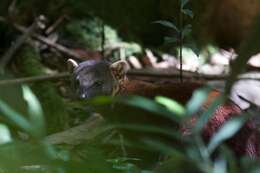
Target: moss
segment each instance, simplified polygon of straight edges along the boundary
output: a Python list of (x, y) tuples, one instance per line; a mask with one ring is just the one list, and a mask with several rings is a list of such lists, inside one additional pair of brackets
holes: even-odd
[[(102, 30), (101, 25), (103, 21), (96, 17), (87, 17), (83, 19), (76, 19), (66, 25), (62, 31), (62, 37), (66, 37), (69, 40), (75, 42), (74, 47), (76, 48), (80, 48), (78, 47), (94, 50), (101, 50), (101, 34)], [(142, 50), (141, 46), (136, 43), (131, 43), (123, 42), (122, 40), (115, 29), (110, 26), (106, 25), (105, 26), (105, 46), (109, 46), (113, 47), (115, 45), (120, 45), (122, 46), (121, 50), (124, 51), (124, 55), (127, 57), (134, 54), (140, 53), (143, 51)], [(109, 56), (109, 60), (113, 61), (118, 59), (118, 52), (116, 51)]]
[[(64, 128), (68, 115), (66, 111), (66, 107), (63, 100), (58, 93), (53, 83), (49, 82), (44, 82), (40, 83), (35, 83), (31, 85), (32, 88), (34, 92), (40, 101), (42, 105), (46, 119), (47, 122), (48, 132), (55, 132), (60, 130)], [(40, 62), (40, 60), (39, 55), (35, 52), (33, 48), (29, 47), (25, 47), (20, 51), (19, 55), (19, 59), (18, 59), (21, 76), (34, 76), (43, 75), (45, 74), (44, 69), (44, 68)]]
[[(81, 45), (89, 49), (96, 50), (101, 49), (101, 20), (95, 17), (91, 18), (85, 17), (87, 18), (81, 19), (76, 19), (71, 22), (65, 26), (62, 32), (69, 40), (72, 40), (80, 45)], [(107, 25), (105, 25), (105, 30), (106, 44), (114, 44), (120, 41), (120, 39), (117, 33), (114, 29)]]

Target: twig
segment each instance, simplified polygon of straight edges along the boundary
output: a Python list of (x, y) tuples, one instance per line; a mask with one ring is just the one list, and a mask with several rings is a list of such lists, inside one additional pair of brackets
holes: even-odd
[(23, 44), (27, 39), (33, 32), (33, 29), (34, 31), (36, 25), (35, 22), (28, 28), (24, 29), (23, 35), (19, 36), (16, 40), (15, 42), (7, 51), (1, 58), (0, 63), (0, 72), (3, 73), (4, 73), (5, 68), (6, 66), (11, 60), (14, 55), (17, 51)]
[(28, 77), (15, 79), (4, 80), (0, 80), (0, 86), (13, 85), (17, 85), (25, 83), (30, 83), (37, 82), (50, 81), (55, 80), (62, 79), (70, 77), (70, 74), (68, 73), (59, 73), (61, 74), (49, 75), (45, 75), (32, 77)]
[(56, 29), (64, 20), (65, 19), (67, 18), (67, 15), (64, 14), (61, 16), (49, 27), (48, 28), (45, 33), (47, 35), (48, 35), (55, 31)]
[(182, 1), (180, 1), (180, 6), (179, 19), (180, 25), (179, 40), (179, 44), (180, 48), (179, 56), (180, 60), (179, 58), (180, 64), (180, 73), (179, 75), (181, 83), (183, 82), (183, 20), (182, 5)]
[[(178, 72), (179, 71), (173, 72), (161, 71), (157, 71), (139, 70), (132, 70), (127, 73), (130, 76), (142, 76), (147, 77), (164, 78), (168, 78), (170, 79), (175, 78), (179, 78), (180, 76)], [(224, 80), (228, 78), (228, 75), (206, 75), (184, 71), (182, 77), (186, 79), (192, 79), (190, 78), (197, 79), (214, 80)]]
[[(33, 32), (32, 37), (35, 39), (55, 49), (61, 52), (62, 53), (74, 58), (79, 59), (81, 59), (79, 55), (74, 51), (71, 50), (64, 46), (53, 42), (49, 39), (46, 37), (44, 37), (38, 34), (34, 33)], [(23, 26), (16, 24), (14, 24), (14, 27), (21, 32), (26, 32), (25, 26), (24, 28)]]
[[(0, 80), (0, 86), (11, 85), (17, 85), (25, 83), (42, 82), (47, 81), (51, 81), (69, 78), (71, 75), (70, 73), (64, 72), (66, 73), (62, 73), (53, 75), (45, 75), (32, 77), (28, 77), (15, 79), (4, 80)], [(144, 77), (161, 78), (165, 78), (169, 79), (178, 78), (180, 74), (171, 72), (171, 73), (152, 72), (141, 70), (130, 70), (127, 74), (127, 76), (138, 77)], [(188, 73), (184, 73), (184, 78), (189, 79), (193, 78), (194, 79), (213, 80), (224, 80), (228, 79), (229, 75), (202, 75), (186, 72)], [(260, 80), (260, 77), (243, 76), (239, 76), (238, 80)]]
[[(171, 79), (180, 77), (178, 76), (180, 75), (176, 72), (158, 71), (140, 70), (131, 70), (126, 74), (129, 76), (138, 76), (143, 77), (162, 78), (166, 78)], [(194, 73), (193, 72), (183, 71), (183, 78), (186, 79), (193, 79), (212, 80), (227, 80), (229, 77), (229, 75), (210, 75)], [(237, 80), (260, 80), (260, 76), (252, 75), (251, 76), (249, 72), (248, 76), (247, 74), (243, 74), (239, 76), (238, 76)]]

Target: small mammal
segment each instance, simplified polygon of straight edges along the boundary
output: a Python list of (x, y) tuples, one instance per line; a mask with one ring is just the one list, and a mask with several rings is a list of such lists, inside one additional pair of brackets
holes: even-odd
[(126, 74), (129, 69), (128, 64), (124, 61), (118, 61), (112, 64), (108, 62), (101, 60), (91, 60), (83, 62), (78, 64), (73, 60), (69, 58), (68, 63), (73, 69), (73, 77), (72, 82), (75, 89), (77, 95), (81, 98), (89, 99), (95, 96), (102, 95), (138, 95), (147, 97), (152, 98), (158, 95), (166, 96), (170, 98), (173, 98), (181, 103), (185, 103), (191, 97), (194, 90), (199, 88), (203, 86), (203, 84), (194, 82), (188, 83), (181, 83), (162, 85), (155, 84), (138, 80), (129, 80), (126, 76)]
[[(173, 84), (169, 86), (160, 86), (153, 84), (140, 81), (132, 81), (127, 79), (126, 74), (128, 67), (124, 61), (119, 61), (111, 64), (105, 61), (99, 60), (90, 60), (78, 64), (74, 61), (70, 59), (68, 61), (74, 69), (73, 72), (73, 81), (77, 94), (82, 98), (88, 99), (100, 95), (134, 94), (149, 97), (153, 97), (157, 95), (163, 95), (174, 99), (182, 103), (184, 103), (189, 100), (194, 90), (199, 88), (203, 85), (199, 83), (186, 84), (184, 83)], [(241, 88), (245, 83), (238, 82), (233, 88), (231, 95), (229, 100), (218, 107), (215, 111), (213, 115), (207, 123), (202, 131), (202, 135), (207, 142), (225, 122), (231, 118), (239, 115), (244, 109), (245, 102), (237, 97), (239, 91), (244, 92), (243, 97), (247, 97), (251, 92), (246, 94), (247, 90), (243, 91)], [(252, 157), (260, 157), (260, 143), (259, 139), (260, 135), (253, 121), (249, 120), (234, 137), (228, 140), (227, 143), (238, 157), (245, 155)], [(190, 124), (193, 125), (196, 121), (197, 117), (193, 117)], [(184, 129), (182, 134), (186, 134), (187, 129)], [(217, 93), (214, 97), (220, 94)], [(150, 121), (147, 119), (141, 119), (144, 120)]]

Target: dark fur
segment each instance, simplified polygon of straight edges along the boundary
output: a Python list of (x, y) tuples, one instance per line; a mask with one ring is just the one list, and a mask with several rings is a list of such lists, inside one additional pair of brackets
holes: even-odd
[(112, 91), (113, 87), (114, 79), (110, 71), (109, 67), (109, 63), (105, 61), (94, 60), (91, 60), (80, 63), (78, 67), (74, 69), (73, 74), (73, 85), (77, 95), (82, 98), (91, 98), (98, 95), (110, 95)]

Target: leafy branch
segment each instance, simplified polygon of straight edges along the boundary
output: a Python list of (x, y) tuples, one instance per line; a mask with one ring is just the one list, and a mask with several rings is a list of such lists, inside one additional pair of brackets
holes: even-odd
[[(192, 25), (190, 24), (186, 24), (185, 26), (184, 19), (185, 15), (186, 17), (193, 18), (194, 16), (193, 11), (190, 9), (189, 9), (186, 7), (189, 2), (189, 0), (180, 0), (179, 24), (178, 26), (173, 22), (166, 20), (162, 20), (156, 21), (153, 23), (157, 23), (162, 25), (174, 31), (177, 35), (178, 36), (168, 36), (164, 38), (164, 40), (166, 43), (175, 44), (177, 43), (180, 49), (179, 51), (180, 67), (180, 77), (181, 83), (183, 80), (183, 68), (182, 64), (183, 60), (183, 52), (182, 54), (183, 47), (185, 43), (184, 41), (187, 36), (189, 36), (192, 31)], [(192, 50), (195, 52), (197, 51)]]

